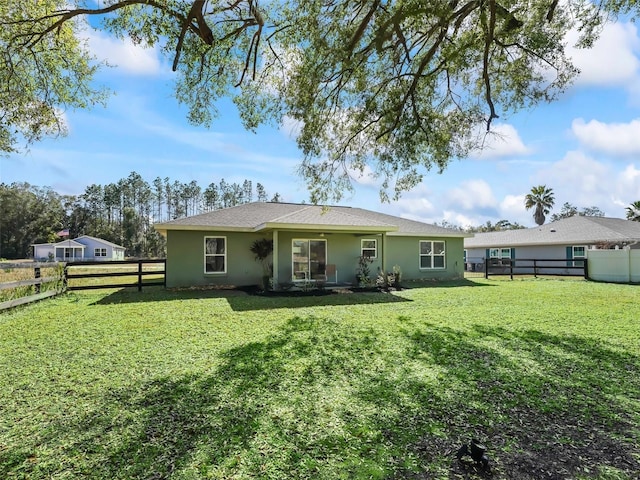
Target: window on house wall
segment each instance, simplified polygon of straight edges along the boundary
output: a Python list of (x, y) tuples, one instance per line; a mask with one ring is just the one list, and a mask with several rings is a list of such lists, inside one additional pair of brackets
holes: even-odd
[(489, 257), (493, 262), (491, 263), (498, 264), (508, 264), (511, 262), (512, 252), (512, 248), (491, 248), (490, 251)]
[(420, 269), (445, 269), (445, 241), (428, 241), (420, 240), (420, 251), (419, 255)]
[(226, 273), (227, 263), (226, 237), (205, 237), (204, 255), (205, 273), (210, 273), (214, 274), (219, 273)]
[(361, 239), (361, 256), (366, 257), (373, 259), (377, 258), (377, 239)]
[[(574, 267), (583, 267), (584, 265), (584, 260), (586, 257), (586, 247), (584, 246), (573, 246), (572, 249), (572, 258), (574, 259), (573, 264)], [(576, 261), (575, 259), (582, 259)]]
[(107, 255), (107, 249), (105, 248), (95, 248), (94, 251), (94, 257), (106, 257)]
[(494, 249), (490, 249), (490, 258), (506, 259), (510, 259), (511, 257), (511, 248), (492, 248)]

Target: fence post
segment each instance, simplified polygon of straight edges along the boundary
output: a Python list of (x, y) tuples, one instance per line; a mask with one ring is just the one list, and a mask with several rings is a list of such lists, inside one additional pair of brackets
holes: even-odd
[(62, 287), (63, 291), (66, 291), (68, 287), (68, 267), (67, 263), (64, 263), (63, 272), (63, 283)]
[[(40, 267), (36, 266), (38, 267), (34, 267), (34, 278), (37, 279), (41, 278), (41, 271)], [(36, 294), (39, 294), (41, 290), (41, 284), (39, 283), (37, 283), (33, 286), (35, 287), (34, 289)]]
[(537, 261), (534, 257), (533, 261), (534, 273), (534, 278), (537, 278)]
[(588, 258), (585, 258), (583, 264), (584, 262), (584, 278), (588, 280), (589, 279), (588, 266)]
[(484, 261), (485, 263), (485, 279), (488, 279), (489, 277), (489, 259), (487, 258), (486, 257)]
[(510, 279), (513, 280), (513, 264), (514, 264), (516, 260), (515, 259), (511, 259), (509, 263), (510, 269)]
[(138, 260), (138, 290), (139, 292), (142, 291), (142, 260)]

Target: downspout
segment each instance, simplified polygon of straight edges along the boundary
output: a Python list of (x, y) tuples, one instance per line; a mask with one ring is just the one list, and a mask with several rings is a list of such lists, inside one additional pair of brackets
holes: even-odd
[(272, 234), (273, 247), (272, 252), (273, 279), (273, 287), (276, 291), (278, 288), (278, 283), (279, 285), (278, 276), (278, 231), (274, 230)]
[(385, 275), (387, 271), (386, 264), (386, 236), (387, 238), (386, 232), (382, 232), (381, 243), (382, 254), (381, 259), (381, 267), (383, 276), (386, 280), (386, 275)]

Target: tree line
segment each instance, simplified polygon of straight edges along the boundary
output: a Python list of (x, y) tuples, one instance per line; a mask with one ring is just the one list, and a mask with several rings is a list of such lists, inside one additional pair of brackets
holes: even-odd
[(94, 184), (87, 186), (81, 195), (62, 195), (50, 188), (31, 185), (25, 182), (18, 182), (10, 184), (0, 183), (0, 204), (2, 208), (0, 219), (0, 258), (27, 258), (31, 256), (33, 244), (60, 241), (59, 231), (68, 230), (69, 238), (75, 238), (81, 235), (95, 236), (125, 247), (127, 257), (163, 257), (165, 253), (165, 239), (153, 229), (153, 224), (255, 201), (281, 201), (279, 192), (269, 196), (263, 184), (245, 180), (241, 183), (229, 182), (222, 179), (203, 188), (195, 181), (185, 183), (172, 179), (158, 177), (150, 183), (133, 171), (129, 176), (116, 182), (103, 185)]
[[(281, 201), (280, 193), (270, 196), (262, 184), (246, 180), (241, 183), (231, 183), (223, 180), (211, 183), (204, 189), (194, 181), (187, 183), (158, 177), (149, 183), (134, 171), (129, 176), (114, 183), (103, 185), (92, 184), (80, 195), (62, 195), (47, 187), (38, 187), (25, 182), (18, 182), (10, 184), (0, 183), (0, 202), (2, 213), (0, 217), (0, 258), (28, 258), (31, 254), (31, 244), (61, 241), (58, 232), (68, 229), (70, 238), (85, 235), (95, 236), (125, 247), (127, 257), (164, 257), (166, 240), (153, 229), (153, 224), (255, 201)], [(525, 198), (525, 208), (535, 210), (534, 220), (542, 224), (554, 205), (554, 191), (544, 185), (534, 187)], [(493, 223), (489, 221), (481, 225), (464, 228), (445, 221), (439, 224), (444, 227), (476, 233), (526, 228), (518, 223), (504, 219)], [(596, 206), (580, 208), (566, 201), (559, 213), (554, 213), (549, 220), (556, 221), (576, 215), (593, 216), (604, 216), (604, 212)], [(635, 201), (626, 210), (628, 220), (640, 221), (640, 201)]]

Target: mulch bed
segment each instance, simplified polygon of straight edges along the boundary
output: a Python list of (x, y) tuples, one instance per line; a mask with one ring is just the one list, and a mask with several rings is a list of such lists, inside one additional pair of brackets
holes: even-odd
[(371, 292), (386, 293), (397, 290), (393, 288), (371, 287), (349, 287), (327, 288), (315, 288), (307, 290), (292, 289), (290, 290), (265, 290), (257, 286), (249, 286), (245, 287), (236, 287), (236, 289), (252, 295), (267, 297), (316, 297), (321, 296)]

